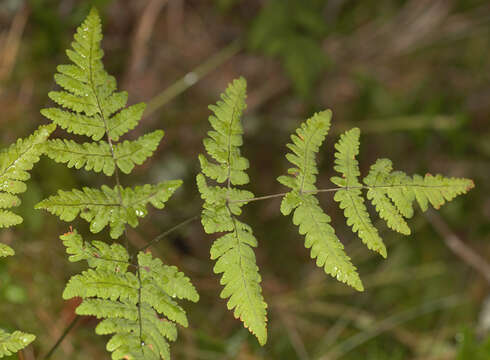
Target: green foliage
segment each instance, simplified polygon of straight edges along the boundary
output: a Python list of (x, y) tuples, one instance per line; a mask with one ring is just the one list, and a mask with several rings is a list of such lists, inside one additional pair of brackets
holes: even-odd
[(322, 10), (323, 6), (322, 1), (311, 1), (291, 0), (287, 1), (277, 0), (272, 0), (267, 2), (253, 23), (249, 37), (249, 42), (252, 49), (261, 51), (270, 56), (276, 57), (280, 60), (296, 91), (303, 96), (308, 96), (314, 85), (326, 67), (326, 57), (319, 41), (326, 31)]
[[(17, 195), (26, 191), (26, 186), (25, 182), (31, 178), (28, 172), (32, 169), (34, 164), (38, 162), (43, 151), (43, 144), (55, 128), (55, 124), (48, 125), (41, 126), (31, 135), (25, 139), (18, 139), (16, 143), (5, 149), (0, 152), (0, 228), (13, 226), (22, 223), (22, 218), (13, 212), (6, 210), (20, 205), (21, 201)], [(34, 341), (35, 336), (18, 331), (10, 334), (0, 329), (0, 358), (15, 353)], [(12, 248), (5, 244), (0, 243), (0, 258), (14, 255), (15, 253)]]
[[(77, 31), (71, 49), (67, 50), (67, 55), (74, 64), (58, 66), (55, 80), (64, 90), (50, 92), (49, 97), (63, 108), (49, 108), (41, 111), (43, 115), (71, 133), (92, 137), (95, 142), (80, 144), (72, 140), (58, 139), (48, 141), (45, 147), (46, 154), (51, 158), (70, 167), (103, 173), (108, 176), (116, 174), (119, 168), (125, 174), (131, 173), (135, 166), (141, 164), (153, 154), (164, 135), (164, 131), (158, 130), (132, 141), (117, 142), (121, 137), (136, 126), (141, 118), (146, 104), (137, 104), (125, 108), (128, 96), (126, 92), (116, 92), (116, 80), (105, 71), (102, 61), (103, 52), (100, 46), (102, 38), (101, 22), (97, 10), (93, 9)], [(124, 188), (118, 184), (113, 189), (105, 186), (99, 189), (85, 188), (81, 190), (61, 191), (38, 204), (37, 209), (44, 209), (66, 221), (71, 221), (78, 215), (90, 223), (90, 230), (96, 234), (109, 225), (111, 238), (116, 239), (122, 235), (126, 224), (137, 227), (138, 219), (147, 215), (146, 205), (150, 203), (158, 209), (162, 209), (164, 204), (181, 184), (180, 180), (171, 181), (154, 185), (139, 186), (134, 188)], [(105, 136), (107, 141), (100, 140)]]
[(331, 178), (332, 182), (342, 188), (335, 193), (334, 200), (339, 203), (340, 208), (344, 210), (344, 214), (347, 220), (347, 224), (352, 227), (353, 231), (357, 232), (362, 242), (366, 244), (369, 249), (379, 252), (385, 259), (387, 255), (386, 248), (377, 230), (372, 223), (363, 199), (361, 185), (357, 179), (360, 174), (358, 161), (355, 159), (359, 152), (359, 141), (360, 131), (357, 127), (341, 135), (340, 140), (336, 143), (335, 162), (334, 170), (342, 174), (342, 178), (336, 177)]
[[(150, 253), (138, 252), (136, 264), (131, 263), (129, 254), (124, 247), (118, 244), (109, 245), (99, 241), (88, 242), (83, 240), (75, 229), (60, 237), (67, 249), (71, 262), (86, 260), (90, 269), (71, 277), (63, 293), (64, 300), (80, 296), (84, 301), (76, 308), (76, 314), (93, 316), (103, 320), (96, 326), (96, 334), (112, 336), (107, 345), (107, 350), (112, 352), (112, 359), (170, 359), (169, 341), (175, 341), (177, 337), (177, 324), (188, 327), (188, 320), (184, 310), (175, 299), (185, 299), (195, 302), (199, 301), (199, 296), (189, 279), (174, 266), (165, 265), (158, 259), (153, 258)], [(134, 273), (127, 270), (131, 268), (138, 270)]]
[[(211, 259), (217, 260), (214, 269), (215, 273), (222, 274), (221, 283), (224, 287), (220, 297), (228, 299), (228, 309), (234, 310), (234, 316), (242, 321), (245, 327), (256, 336), (260, 344), (265, 344), (267, 340), (266, 320), (266, 311), (267, 305), (263, 298), (260, 284), (261, 278), (252, 247), (257, 247), (257, 241), (250, 226), (238, 220), (237, 216), (241, 214), (241, 207), (254, 196), (251, 192), (234, 188), (233, 185), (244, 185), (250, 181), (245, 171), (249, 165), (248, 160), (240, 155), (240, 147), (243, 143), (241, 117), (246, 105), (246, 81), (242, 78), (233, 81), (228, 87), (216, 105), (210, 106), (213, 113), (208, 119), (213, 129), (208, 132), (208, 137), (203, 141), (207, 154), (215, 161), (210, 161), (204, 155), (199, 156), (202, 173), (197, 176), (198, 189), (204, 202), (201, 220), (206, 233), (227, 232), (214, 241), (211, 250)], [(208, 186), (205, 176), (216, 182), (222, 186)]]
[(18, 139), (16, 143), (5, 149), (0, 152), (0, 228), (4, 227), (8, 227), (20, 224), (23, 221), (21, 217), (5, 209), (8, 209), (20, 205), (20, 200), (16, 195), (26, 191), (26, 186), (25, 182), (31, 178), (28, 172), (38, 160), (43, 151), (42, 145), (48, 137), (55, 129), (55, 125), (45, 125), (39, 127), (32, 135), (25, 139)]
[(125, 188), (118, 186), (113, 188), (103, 185), (100, 190), (86, 187), (81, 190), (76, 189), (69, 191), (60, 190), (57, 195), (51, 196), (35, 206), (39, 209), (45, 209), (67, 222), (74, 220), (78, 215), (85, 220), (90, 223), (90, 229), (93, 233), (97, 233), (110, 225), (110, 234), (113, 239), (119, 238), (123, 234), (126, 223), (134, 227), (138, 226), (138, 219), (147, 216), (146, 205), (150, 203), (157, 209), (163, 209), (166, 202), (181, 184), (182, 180), (175, 180), (160, 183), (156, 185), (146, 185), (133, 188)]
[[(88, 222), (92, 233), (98, 233), (109, 226), (111, 239), (117, 239), (125, 233), (126, 225), (138, 227), (139, 219), (148, 215), (147, 204), (162, 210), (173, 193), (182, 185), (182, 180), (172, 180), (153, 185), (147, 184), (131, 188), (120, 186), (119, 170), (127, 174), (150, 157), (157, 148), (164, 134), (160, 129), (132, 141), (120, 141), (121, 137), (137, 125), (145, 108), (145, 103), (125, 107), (128, 96), (126, 92), (116, 92), (116, 80), (104, 70), (100, 45), (102, 39), (101, 24), (97, 11), (93, 9), (77, 31), (71, 48), (66, 52), (73, 64), (58, 66), (54, 81), (64, 89), (48, 93), (50, 98), (62, 107), (41, 110), (43, 115), (70, 133), (91, 137), (94, 142), (78, 143), (73, 140), (58, 139), (47, 142), (44, 148), (47, 155), (57, 162), (65, 163), (68, 167), (103, 173), (108, 176), (114, 175), (116, 184), (113, 188), (103, 184), (100, 189), (85, 187), (68, 191), (62, 190), (37, 204), (35, 208), (44, 209), (65, 221), (72, 221), (78, 216)], [(166, 265), (148, 253), (139, 252), (130, 256), (127, 249), (118, 244), (109, 245), (99, 241), (87, 242), (74, 230), (60, 237), (66, 246), (70, 261), (87, 260), (89, 269), (71, 278), (63, 294), (64, 299), (80, 297), (84, 300), (75, 312), (80, 315), (88, 315), (103, 319), (96, 328), (96, 334), (112, 336), (107, 345), (107, 350), (112, 352), (112, 359), (170, 359), (169, 341), (174, 341), (177, 336), (177, 324), (187, 327), (188, 321), (185, 312), (175, 299), (185, 299), (197, 302), (199, 297), (190, 280), (175, 267)]]
[(461, 178), (446, 178), (440, 175), (433, 176), (428, 174), (424, 177), (417, 175), (411, 177), (400, 171), (392, 171), (392, 162), (387, 159), (380, 159), (372, 166), (368, 175), (363, 179), (364, 185), (359, 182), (360, 170), (356, 157), (359, 153), (359, 144), (360, 130), (356, 128), (350, 130), (341, 135), (335, 146), (336, 151), (334, 168), (342, 177), (332, 177), (331, 181), (339, 188), (317, 189), (315, 184), (318, 171), (315, 161), (315, 156), (326, 136), (330, 127), (331, 112), (327, 110), (316, 114), (301, 125), (291, 137), (292, 142), (286, 146), (292, 151), (285, 156), (294, 166), (288, 170), (288, 176), (279, 176), (278, 181), (292, 190), (284, 196), (281, 206), (281, 212), (287, 216), (294, 210), (293, 223), (299, 226), (299, 233), (305, 236), (305, 246), (311, 249), (311, 257), (316, 259), (318, 266), (324, 267), (325, 272), (361, 291), (363, 286), (355, 268), (346, 254), (343, 246), (335, 235), (334, 230), (329, 224), (331, 218), (323, 212), (314, 194), (324, 191), (335, 192), (334, 200), (338, 202), (346, 217), (347, 223), (368, 247), (386, 257), (386, 248), (376, 228), (371, 221), (363, 196), (363, 190), (367, 190), (367, 196), (382, 219), (386, 221), (388, 227), (405, 235), (411, 234), (405, 219), (413, 216), (413, 203), (416, 199), (423, 211), (427, 210), (429, 202), (436, 210), (447, 201), (470, 190), (474, 185), (472, 180)]
[(301, 125), (291, 137), (292, 142), (286, 146), (293, 152), (285, 156), (295, 166), (287, 171), (290, 176), (279, 176), (278, 181), (292, 190), (283, 198), (281, 205), (281, 211), (283, 215), (289, 215), (294, 209), (293, 223), (299, 227), (299, 233), (305, 236), (305, 248), (311, 248), (311, 257), (315, 259), (318, 266), (323, 267), (326, 273), (351, 286), (360, 291), (364, 289), (356, 269), (345, 252), (342, 244), (329, 224), (331, 220), (329, 216), (324, 213), (313, 194), (317, 189), (315, 184), (318, 171), (315, 160), (315, 156), (326, 136), (330, 127), (331, 111), (327, 110), (316, 114)]
[(14, 354), (28, 345), (35, 340), (35, 336), (30, 334), (24, 333), (20, 331), (16, 331), (10, 334), (0, 329), (0, 358)]

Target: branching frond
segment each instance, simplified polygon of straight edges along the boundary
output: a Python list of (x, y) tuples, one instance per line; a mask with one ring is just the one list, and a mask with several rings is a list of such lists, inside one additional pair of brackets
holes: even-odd
[[(267, 322), (266, 304), (263, 298), (260, 284), (261, 278), (252, 247), (257, 247), (257, 241), (250, 227), (240, 221), (235, 217), (241, 214), (241, 207), (246, 204), (246, 200), (254, 197), (251, 192), (231, 187), (246, 184), (250, 181), (245, 171), (249, 166), (249, 161), (240, 154), (243, 130), (241, 123), (241, 116), (245, 108), (246, 84), (245, 79), (241, 78), (232, 82), (221, 97), (221, 101), (209, 108), (214, 112), (209, 118), (212, 129), (203, 143), (207, 152), (213, 161), (200, 154), (201, 172), (197, 177), (197, 185), (204, 202), (201, 220), (206, 233), (227, 232), (214, 242), (211, 249), (211, 259), (217, 260), (213, 272), (223, 275), (220, 282), (224, 287), (220, 297), (228, 299), (228, 309), (234, 310), (234, 316), (242, 321), (245, 327), (256, 336), (260, 344), (265, 344), (267, 340), (266, 322)], [(224, 186), (208, 186), (205, 176)]]
[(150, 203), (157, 209), (163, 209), (166, 202), (183, 182), (180, 180), (174, 180), (151, 185), (138, 186), (134, 188), (110, 187), (103, 185), (99, 190), (85, 187), (81, 190), (76, 189), (69, 191), (60, 190), (57, 195), (53, 195), (36, 205), (36, 209), (44, 209), (68, 222), (73, 220), (78, 216), (90, 223), (90, 230), (94, 233), (98, 233), (105, 227), (109, 225), (111, 230), (111, 238), (116, 239), (122, 235), (126, 223), (135, 228), (138, 224), (138, 219), (147, 216), (146, 205)]
[[(132, 141), (117, 142), (121, 137), (136, 126), (143, 115), (145, 104), (137, 104), (125, 108), (128, 95), (124, 92), (117, 92), (116, 80), (105, 71), (102, 61), (103, 52), (100, 46), (102, 36), (100, 19), (97, 10), (93, 9), (77, 31), (72, 42), (72, 49), (67, 50), (67, 55), (74, 64), (58, 66), (55, 81), (63, 90), (49, 93), (50, 98), (63, 108), (51, 108), (42, 110), (42, 114), (69, 132), (90, 137), (97, 142), (78, 143), (73, 140), (59, 139), (49, 141), (45, 146), (45, 153), (56, 162), (64, 163), (71, 168), (90, 170), (103, 173), (108, 176), (116, 175), (116, 187), (110, 188), (104, 185), (101, 189), (83, 188), (82, 190), (62, 191), (38, 204), (36, 208), (45, 209), (66, 221), (70, 221), (79, 215), (90, 223), (91, 232), (97, 233), (106, 226), (110, 226), (112, 239), (122, 236), (126, 223), (134, 227), (138, 224), (138, 217), (143, 217), (147, 213), (145, 205), (149, 202), (158, 208), (163, 208), (163, 204), (180, 185), (181, 181), (173, 181), (156, 185), (147, 185), (133, 189), (123, 188), (119, 185), (118, 169), (126, 174), (130, 174), (136, 165), (141, 165), (157, 148), (164, 134), (160, 129)], [(101, 140), (105, 136), (107, 141)]]
[(311, 257), (316, 260), (317, 266), (323, 267), (326, 273), (360, 291), (364, 289), (356, 269), (345, 252), (342, 244), (335, 234), (334, 229), (329, 225), (330, 217), (324, 213), (315, 197), (310, 192), (317, 190), (315, 183), (318, 172), (315, 157), (328, 132), (330, 127), (331, 111), (325, 111), (316, 114), (301, 125), (291, 137), (292, 143), (286, 145), (293, 153), (287, 153), (286, 158), (295, 166), (287, 171), (291, 175), (278, 177), (278, 181), (292, 190), (283, 198), (281, 205), (281, 211), (283, 215), (289, 215), (294, 209), (293, 223), (299, 227), (299, 233), (305, 236), (305, 248), (311, 248)]
[[(188, 322), (184, 309), (176, 302), (177, 298), (198, 302), (199, 296), (188, 278), (174, 266), (165, 265), (158, 259), (153, 258), (151, 254), (140, 252), (134, 265), (129, 262), (129, 256), (125, 248), (118, 244), (108, 245), (100, 241), (86, 242), (76, 230), (60, 236), (72, 261), (87, 260), (89, 269), (71, 278), (62, 296), (66, 299), (80, 297), (84, 300), (76, 310), (76, 314), (94, 316), (102, 320), (96, 328), (97, 335), (113, 335), (107, 345), (107, 350), (112, 352), (112, 359), (170, 359), (169, 341), (175, 341), (177, 337), (177, 324), (187, 327)], [(137, 270), (130, 273), (129, 268)]]
[(350, 130), (341, 135), (339, 140), (335, 145), (335, 162), (334, 169), (343, 176), (332, 177), (331, 181), (339, 188), (317, 190), (315, 183), (318, 172), (315, 160), (315, 156), (330, 127), (331, 111), (325, 111), (316, 114), (301, 125), (291, 137), (292, 142), (286, 146), (292, 151), (285, 156), (294, 166), (288, 170), (288, 176), (279, 176), (278, 181), (292, 190), (282, 198), (281, 211), (285, 216), (293, 212), (293, 223), (299, 226), (300, 234), (305, 235), (306, 247), (311, 249), (311, 257), (317, 259), (317, 265), (323, 267), (326, 273), (352, 286), (358, 290), (362, 290), (363, 286), (355, 268), (329, 223), (331, 218), (323, 212), (317, 200), (313, 195), (321, 191), (335, 192), (334, 200), (338, 202), (346, 217), (347, 223), (368, 247), (386, 257), (386, 248), (377, 229), (373, 224), (364, 201), (363, 191), (368, 190), (366, 195), (381, 218), (386, 221), (388, 227), (405, 235), (411, 234), (405, 219), (413, 216), (413, 203), (416, 199), (422, 210), (426, 210), (429, 203), (436, 209), (456, 196), (465, 193), (475, 185), (470, 179), (446, 178), (440, 175), (433, 176), (428, 174), (424, 177), (417, 175), (411, 177), (400, 171), (392, 171), (392, 162), (387, 159), (380, 159), (372, 166), (368, 175), (363, 180), (364, 185), (359, 182), (360, 170), (356, 157), (359, 153), (359, 144), (360, 130), (356, 128)]

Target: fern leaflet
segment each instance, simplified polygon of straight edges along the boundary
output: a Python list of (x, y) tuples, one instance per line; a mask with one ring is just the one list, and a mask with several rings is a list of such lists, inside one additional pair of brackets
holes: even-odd
[(360, 129), (354, 128), (341, 135), (340, 140), (336, 143), (335, 162), (334, 170), (342, 174), (342, 178), (338, 177), (332, 177), (330, 181), (342, 188), (334, 195), (334, 200), (340, 203), (340, 208), (344, 210), (344, 214), (347, 220), (347, 224), (352, 227), (354, 232), (357, 232), (362, 242), (366, 244), (369, 249), (379, 252), (385, 259), (387, 255), (386, 248), (377, 230), (370, 220), (369, 215), (362, 196), (362, 190), (358, 178), (360, 174), (359, 165), (356, 157), (359, 153), (359, 145)]
[[(227, 232), (213, 243), (211, 250), (211, 259), (217, 260), (213, 271), (222, 275), (221, 284), (225, 286), (220, 296), (228, 299), (228, 309), (233, 310), (235, 318), (240, 318), (246, 328), (256, 336), (261, 346), (267, 342), (266, 311), (267, 305), (262, 297), (261, 278), (252, 247), (257, 247), (257, 241), (250, 226), (238, 220), (236, 216), (241, 215), (241, 207), (246, 204), (246, 200), (254, 197), (251, 192), (234, 188), (233, 185), (243, 185), (249, 183), (249, 178), (245, 171), (249, 166), (248, 160), (241, 156), (240, 149), (243, 131), (240, 118), (245, 108), (246, 88), (246, 80), (242, 78), (233, 81), (228, 87), (218, 103), (209, 107), (214, 113), (208, 118), (212, 128), (204, 142), (207, 153), (214, 161), (209, 160), (203, 155), (199, 156), (202, 173), (197, 175), (197, 185), (204, 202), (201, 220), (206, 233)], [(205, 176), (214, 181), (223, 186), (208, 186)]]
[[(76, 310), (76, 314), (94, 316), (103, 320), (96, 326), (96, 334), (112, 336), (107, 345), (107, 350), (112, 352), (112, 359), (156, 359), (170, 359), (169, 341), (175, 341), (177, 337), (177, 324), (187, 327), (188, 321), (184, 310), (175, 299), (185, 299), (195, 302), (199, 301), (199, 296), (189, 279), (174, 266), (165, 265), (158, 259), (153, 258), (150, 253), (138, 252), (136, 264), (132, 264), (128, 253), (124, 247), (118, 244), (109, 245), (101, 241), (86, 242), (75, 230), (61, 236), (71, 262), (86, 260), (90, 269), (71, 277), (63, 293), (64, 300), (80, 296), (83, 300)], [(140, 279), (136, 273), (128, 271), (130, 267), (139, 269)]]
[(28, 345), (35, 340), (35, 336), (30, 334), (24, 333), (20, 331), (15, 331), (10, 334), (0, 329), (0, 358), (14, 354), (24, 348)]
[[(13, 226), (19, 224), (23, 221), (21, 217), (7, 209), (20, 205), (21, 201), (17, 195), (26, 191), (26, 187), (25, 183), (30, 177), (28, 171), (32, 169), (33, 165), (38, 162), (43, 151), (43, 144), (55, 128), (55, 124), (48, 125), (40, 126), (32, 135), (25, 139), (19, 139), (9, 147), (0, 151), (0, 228)], [(0, 329), (0, 358), (15, 353), (34, 341), (36, 336), (19, 331), (16, 331), (10, 334)], [(6, 244), (0, 243), (0, 258), (11, 256), (15, 254), (14, 250)]]
[(286, 146), (292, 151), (285, 156), (294, 166), (288, 170), (289, 176), (279, 176), (278, 181), (292, 190), (283, 198), (281, 205), (281, 211), (283, 215), (289, 215), (294, 209), (293, 223), (299, 227), (299, 233), (305, 236), (305, 246), (311, 249), (311, 257), (315, 259), (318, 266), (323, 267), (326, 273), (351, 286), (360, 291), (364, 289), (356, 269), (345, 252), (342, 244), (335, 234), (334, 230), (329, 224), (331, 220), (329, 216), (324, 213), (317, 200), (312, 193), (317, 190), (315, 184), (318, 171), (316, 164), (315, 157), (330, 128), (331, 112), (325, 111), (316, 114), (301, 125), (291, 137), (292, 142)]

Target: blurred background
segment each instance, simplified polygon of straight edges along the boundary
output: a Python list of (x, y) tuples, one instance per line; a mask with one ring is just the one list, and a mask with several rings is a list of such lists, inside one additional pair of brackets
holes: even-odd
[[(241, 75), (247, 77), (249, 93), (243, 153), (251, 162), (251, 190), (258, 196), (286, 191), (275, 179), (289, 167), (284, 157), (289, 134), (311, 113), (330, 107), (334, 113), (332, 129), (319, 156), (320, 168), (319, 187), (331, 187), (333, 144), (340, 132), (353, 126), (362, 128), (360, 164), (364, 175), (375, 158), (391, 157), (396, 168), (410, 173), (437, 173), (474, 179), (476, 188), (445, 206), (438, 213), (418, 214), (410, 221), (413, 233), (407, 237), (391, 232), (380, 220), (376, 223), (389, 249), (386, 261), (364, 247), (348, 226), (329, 193), (321, 195), (321, 202), (359, 271), (367, 290), (360, 294), (328, 277), (316, 267), (290, 219), (279, 215), (279, 199), (252, 203), (244, 209), (244, 220), (253, 225), (259, 244), (257, 256), (263, 279), (264, 296), (269, 305), (269, 343), (262, 348), (226, 308), (208, 251), (213, 239), (204, 233), (199, 222), (193, 222), (162, 241), (151, 251), (168, 263), (177, 265), (192, 278), (202, 297), (198, 305), (188, 304), (190, 328), (181, 330), (172, 350), (174, 359), (295, 359), (306, 360), (361, 359), (490, 360), (490, 196), (490, 2), (483, 0), (167, 0), (29, 0), (0, 0), (0, 145), (5, 146), (47, 122), (38, 111), (51, 104), (47, 92), (56, 88), (52, 77), (58, 64), (68, 62), (64, 51), (70, 44), (73, 33), (93, 4), (100, 10), (104, 23), (105, 66), (118, 79), (120, 88), (129, 91), (130, 103), (149, 102), (144, 118), (129, 139), (162, 127), (167, 133), (155, 156), (121, 181), (127, 186), (181, 177), (186, 183), (162, 211), (152, 211), (139, 228), (128, 233), (134, 246), (139, 246), (178, 223), (199, 213), (201, 202), (194, 186), (202, 140), (208, 129), (209, 104), (215, 103), (229, 81)], [(105, 183), (108, 179), (94, 173), (72, 170), (44, 158), (36, 167), (19, 211), (25, 220), (21, 226), (0, 232), (0, 240), (13, 246), (18, 254), (0, 263), (0, 328), (24, 330), (38, 335), (36, 343), (23, 352), (21, 359), (42, 359), (74, 317), (75, 302), (66, 302), (60, 297), (66, 281), (83, 267), (68, 262), (59, 237), (69, 226), (49, 214), (33, 210), (34, 204), (58, 190)], [(104, 338), (94, 335), (95, 319), (80, 320), (51, 359), (109, 359)], [(73, 225), (92, 239), (108, 239), (108, 234), (88, 235), (86, 223), (77, 221)], [(61, 129), (54, 136), (68, 136)]]

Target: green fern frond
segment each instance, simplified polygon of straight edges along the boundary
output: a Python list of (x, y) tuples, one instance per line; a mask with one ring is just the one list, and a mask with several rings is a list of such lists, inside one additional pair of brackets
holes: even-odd
[(31, 135), (25, 139), (18, 139), (16, 143), (5, 149), (0, 152), (0, 192), (12, 194), (18, 194), (26, 191), (26, 187), (25, 183), (30, 177), (28, 171), (32, 169), (33, 165), (39, 161), (39, 158), (42, 153), (42, 144), (55, 129), (55, 124), (41, 126)]
[[(390, 160), (386, 159), (379, 159), (371, 167), (368, 175), (362, 180), (369, 188), (367, 192), (367, 197), (372, 203), (380, 217), (381, 218), (386, 221), (388, 227), (395, 231), (399, 232), (406, 235), (410, 235), (411, 231), (402, 214), (400, 214), (399, 210), (390, 199), (388, 194), (388, 190), (395, 191), (401, 191), (401, 188), (382, 187), (384, 183), (385, 185), (394, 183), (389, 181), (392, 164)], [(407, 190), (405, 193), (395, 197), (398, 199), (407, 199)], [(409, 204), (410, 210), (405, 211), (405, 214), (414, 214), (410, 202)]]
[[(373, 203), (381, 217), (387, 221), (387, 225), (394, 230), (403, 233), (403, 217), (408, 218), (413, 217), (413, 202), (417, 201), (422, 211), (427, 211), (429, 203), (437, 210), (445, 203), (450, 201), (457, 196), (468, 192), (474, 185), (473, 180), (462, 178), (447, 178), (441, 175), (435, 176), (428, 174), (423, 177), (419, 175), (415, 175), (411, 177), (400, 171), (393, 171), (392, 162), (388, 159), (379, 159), (371, 167), (369, 174), (365, 177), (363, 181), (369, 188), (367, 196)], [(376, 204), (380, 202), (384, 203), (381, 207)]]
[(2, 243), (0, 243), (0, 258), (2, 257), (6, 257), (15, 255), (15, 251), (10, 247), (9, 246)]
[[(26, 187), (25, 182), (30, 179), (30, 175), (28, 171), (32, 170), (34, 164), (38, 162), (43, 152), (43, 144), (56, 127), (54, 124), (41, 126), (27, 138), (23, 139), (19, 139), (13, 144), (7, 148), (0, 151), (0, 228), (10, 227), (22, 223), (23, 219), (18, 215), (6, 209), (9, 209), (20, 205), (21, 201), (17, 195), (26, 191)], [(11, 355), (26, 347), (35, 339), (34, 335), (16, 331), (10, 334), (0, 329), (0, 358)], [(11, 256), (15, 254), (14, 250), (6, 244), (0, 243), (0, 258)]]
[(342, 188), (334, 195), (334, 200), (338, 202), (341, 209), (343, 209), (348, 225), (352, 227), (353, 231), (358, 233), (358, 235), (364, 244), (370, 249), (380, 253), (385, 259), (387, 254), (386, 248), (376, 228), (373, 224), (369, 216), (362, 194), (362, 186), (357, 178), (360, 176), (359, 164), (355, 157), (359, 154), (359, 145), (360, 129), (354, 128), (341, 135), (340, 139), (335, 145), (335, 164), (334, 169), (342, 175), (342, 178), (338, 177), (332, 177), (331, 180), (334, 184)]
[(292, 142), (286, 145), (292, 152), (285, 156), (294, 167), (287, 170), (290, 175), (278, 177), (278, 181), (292, 190), (283, 198), (281, 205), (281, 213), (286, 216), (293, 212), (293, 223), (299, 227), (299, 233), (305, 236), (305, 248), (311, 248), (311, 258), (316, 259), (317, 266), (322, 267), (326, 273), (360, 291), (364, 289), (356, 269), (345, 252), (342, 244), (335, 234), (334, 230), (329, 224), (331, 220), (329, 216), (323, 212), (316, 198), (311, 194), (317, 190), (315, 183), (318, 172), (315, 157), (330, 128), (331, 112), (327, 110), (314, 115), (303, 123), (291, 137)]
[(21, 332), (22, 331), (16, 331), (10, 334), (0, 329), (0, 358), (12, 355), (16, 353), (20, 350), (24, 348), (34, 341), (36, 337), (33, 335)]
[(139, 223), (137, 219), (147, 216), (146, 206), (150, 203), (157, 209), (163, 209), (166, 202), (181, 185), (182, 180), (174, 180), (152, 185), (148, 184), (131, 188), (116, 187), (112, 188), (104, 185), (99, 190), (85, 187), (81, 190), (76, 189), (69, 191), (60, 190), (57, 195), (52, 196), (35, 205), (37, 209), (44, 209), (68, 222), (73, 220), (78, 216), (90, 223), (90, 230), (94, 233), (98, 233), (109, 224), (111, 237), (117, 240), (122, 234), (126, 224), (136, 227)]
[[(221, 101), (209, 107), (214, 113), (208, 118), (213, 130), (208, 132), (208, 137), (203, 142), (207, 153), (213, 160), (209, 159), (202, 155), (199, 156), (202, 174), (198, 174), (197, 179), (198, 188), (204, 201), (201, 221), (206, 233), (227, 232), (214, 242), (211, 248), (211, 259), (217, 260), (213, 272), (223, 275), (220, 282), (225, 287), (220, 294), (221, 298), (228, 298), (228, 309), (233, 310), (235, 318), (239, 318), (250, 332), (256, 336), (260, 344), (264, 345), (267, 340), (267, 321), (266, 304), (263, 298), (260, 284), (261, 278), (252, 247), (257, 247), (257, 241), (250, 227), (240, 221), (235, 217), (241, 214), (241, 207), (246, 204), (246, 200), (254, 197), (251, 192), (234, 188), (231, 185), (243, 185), (249, 183), (249, 178), (245, 171), (249, 166), (248, 160), (241, 155), (240, 147), (243, 143), (241, 117), (246, 105), (246, 81), (241, 78), (233, 81), (221, 96)], [(211, 179), (225, 186), (208, 186), (205, 176)]]
[[(85, 242), (75, 229), (60, 237), (67, 249), (71, 261), (87, 260), (89, 269), (71, 278), (62, 294), (65, 299), (80, 297), (84, 300), (76, 310), (76, 314), (94, 316), (102, 320), (96, 328), (97, 335), (113, 335), (107, 345), (107, 350), (112, 352), (112, 359), (170, 359), (169, 341), (175, 341), (177, 337), (177, 325), (188, 326), (186, 312), (174, 299), (183, 299), (195, 302), (199, 301), (199, 296), (189, 279), (174, 266), (166, 266), (158, 259), (153, 258), (150, 253), (139, 252), (136, 264), (129, 263), (129, 256), (124, 247), (118, 244), (108, 245), (100, 241)], [(129, 267), (136, 269), (136, 273), (128, 271)]]
[(48, 94), (51, 99), (66, 110), (51, 108), (41, 110), (43, 115), (71, 133), (88, 136), (97, 141), (107, 134), (111, 140), (117, 141), (123, 135), (137, 125), (144, 111), (145, 104), (136, 104), (124, 109), (128, 96), (126, 92), (117, 92), (116, 80), (105, 71), (102, 61), (103, 53), (100, 45), (102, 38), (102, 31), (100, 18), (94, 7), (83, 23), (77, 30), (72, 43), (72, 49), (67, 50), (68, 58), (74, 63), (70, 65), (61, 65), (57, 67), (58, 72), (55, 76), (56, 83), (64, 89), (60, 91), (53, 91)]
[[(72, 42), (72, 49), (67, 50), (67, 56), (74, 64), (58, 66), (55, 81), (64, 90), (50, 92), (49, 97), (64, 109), (52, 108), (41, 110), (42, 114), (69, 132), (90, 137), (96, 142), (78, 143), (72, 140), (58, 139), (50, 141), (45, 145), (45, 153), (56, 162), (64, 163), (71, 168), (90, 170), (103, 173), (108, 176), (116, 175), (116, 187), (111, 189), (105, 186), (100, 189), (85, 188), (68, 192), (62, 191), (38, 204), (37, 209), (45, 209), (66, 221), (70, 221), (79, 215), (90, 223), (91, 232), (97, 233), (105, 227), (110, 225), (111, 237), (115, 239), (122, 236), (126, 223), (134, 227), (138, 224), (138, 217), (144, 217), (147, 213), (145, 205), (150, 201), (156, 208), (163, 208), (163, 204), (182, 182), (176, 181), (131, 189), (119, 187), (118, 169), (126, 174), (130, 174), (136, 165), (140, 165), (154, 153), (164, 135), (163, 131), (158, 130), (131, 141), (116, 142), (139, 123), (146, 104), (137, 104), (125, 108), (128, 95), (124, 92), (117, 92), (116, 80), (105, 71), (102, 61), (103, 52), (100, 46), (102, 38), (101, 22), (97, 10), (93, 9), (77, 31)], [(100, 140), (105, 136), (107, 141)]]
[[(26, 191), (26, 186), (25, 182), (30, 178), (29, 172), (32, 168), (34, 164), (38, 162), (43, 151), (43, 144), (55, 128), (55, 124), (41, 126), (32, 134), (27, 138), (18, 140), (7, 148), (0, 151), (0, 228), (6, 228), (20, 224), (23, 220), (20, 216), (6, 209), (8, 209), (19, 206), (21, 202), (17, 195)], [(2, 250), (6, 251), (5, 246)]]
[(116, 165), (123, 173), (128, 174), (132, 171), (135, 166), (143, 164), (146, 159), (151, 157), (163, 137), (164, 132), (160, 130), (145, 135), (134, 141), (125, 141), (114, 146), (114, 158), (111, 149), (110, 144), (104, 141), (96, 143), (87, 143), (79, 144), (72, 140), (65, 140), (57, 139), (46, 142), (46, 154), (52, 159), (59, 163), (66, 163), (68, 167), (72, 168), (90, 170), (97, 172), (103, 171), (105, 175), (109, 176), (113, 175)]

